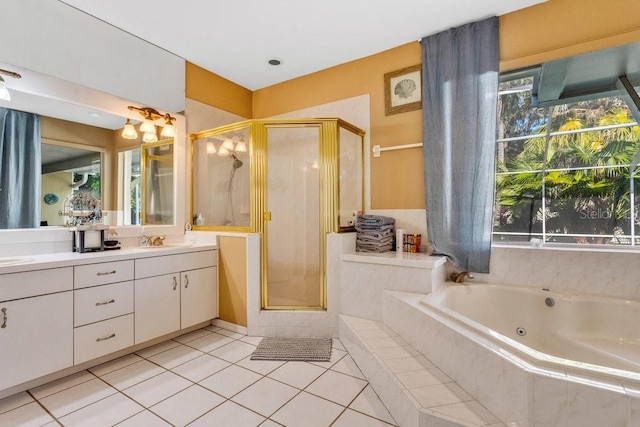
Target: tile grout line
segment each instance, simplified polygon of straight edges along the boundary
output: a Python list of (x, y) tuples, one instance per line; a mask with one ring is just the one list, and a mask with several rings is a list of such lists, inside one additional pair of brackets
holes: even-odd
[[(364, 391), (370, 385), (366, 378), (358, 377), (354, 375), (333, 369), (338, 364), (345, 359), (349, 354), (346, 348), (342, 349), (331, 346), (331, 351), (336, 350), (344, 353), (328, 367), (323, 366), (310, 362), (305, 362), (312, 366), (316, 366), (324, 370), (320, 374), (308, 384), (301, 388), (275, 378), (268, 376), (291, 361), (286, 361), (265, 373), (257, 372), (238, 364), (248, 359), (249, 355), (233, 362), (226, 360), (211, 353), (231, 344), (238, 342), (256, 347), (253, 343), (241, 340), (249, 335), (244, 335), (236, 338), (217, 332), (224, 329), (220, 328), (213, 331), (204, 327), (207, 333), (196, 337), (186, 342), (182, 342), (178, 341), (174, 338), (157, 344), (159, 345), (171, 341), (177, 344), (172, 347), (145, 357), (136, 352), (130, 353), (140, 358), (140, 359), (112, 371), (107, 372), (101, 376), (98, 375), (88, 369), (84, 370), (94, 377), (89, 379), (65, 388), (44, 397), (48, 397), (85, 383), (96, 378), (115, 391), (115, 392), (96, 401), (70, 412), (64, 416), (71, 414), (120, 393), (127, 399), (138, 405), (143, 409), (130, 416), (125, 419), (118, 422), (120, 424), (146, 411), (147, 411), (173, 426), (169, 421), (153, 411), (151, 407), (174, 397), (185, 390), (194, 386), (198, 386), (222, 398), (222, 402), (212, 407), (202, 414), (188, 423), (191, 424), (222, 405), (230, 401), (234, 404), (264, 418), (263, 422), (270, 421), (281, 424), (270, 418), (275, 414), (286, 406), (293, 400), (304, 392), (310, 395), (340, 407), (341, 411), (329, 425), (335, 424), (346, 412), (349, 409), (362, 415), (381, 422), (387, 425), (392, 425), (385, 421), (350, 407), (354, 402)], [(265, 416), (257, 412), (253, 409), (232, 400), (235, 397), (265, 378), (267, 378), (278, 383), (294, 389), (297, 391), (294, 395), (283, 403), (274, 411), (269, 416)], [(169, 372), (185, 380), (190, 384), (186, 388), (168, 396), (148, 407), (126, 394), (125, 391), (165, 373)], [(307, 391), (308, 387), (315, 383), (321, 377), (325, 375), (329, 370), (337, 374), (341, 374), (352, 379), (366, 382), (365, 386), (345, 405), (330, 400), (326, 398)], [(260, 378), (240, 390), (228, 398), (200, 384), (203, 381), (225, 370), (232, 366), (244, 369), (260, 376)], [(162, 369), (164, 371), (159, 373), (127, 387), (121, 390), (107, 382), (102, 377), (142, 361), (146, 361)], [(229, 363), (229, 365), (196, 382), (172, 370), (205, 355), (208, 355), (225, 363)], [(176, 348), (182, 346), (202, 353), (169, 369), (150, 359), (151, 358)], [(209, 336), (214, 333), (223, 337), (231, 339), (229, 342), (213, 349), (209, 353), (188, 344), (195, 340)], [(53, 415), (44, 405), (40, 400), (36, 398), (29, 389), (27, 392), (38, 405), (44, 409), (46, 413), (50, 415), (57, 424), (62, 425), (58, 418)], [(357, 364), (352, 360), (357, 369), (361, 371)], [(118, 358), (112, 360), (118, 360)]]

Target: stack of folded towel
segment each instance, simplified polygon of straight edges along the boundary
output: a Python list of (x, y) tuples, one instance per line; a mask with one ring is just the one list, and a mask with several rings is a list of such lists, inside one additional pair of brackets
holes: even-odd
[(395, 231), (395, 219), (389, 217), (374, 215), (358, 215), (355, 228), (357, 232), (356, 237), (356, 251), (361, 252), (374, 252), (378, 253), (391, 251), (393, 248), (393, 242)]

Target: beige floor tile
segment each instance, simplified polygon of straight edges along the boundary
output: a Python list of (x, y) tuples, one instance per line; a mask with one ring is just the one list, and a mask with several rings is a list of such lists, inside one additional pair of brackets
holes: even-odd
[(190, 427), (255, 427), (261, 424), (265, 419), (264, 417), (237, 404), (231, 401), (227, 401), (206, 414), (192, 423)]
[(330, 426), (333, 421), (342, 413), (345, 408), (334, 403), (308, 393), (302, 392), (287, 403), (274, 414), (270, 418), (279, 423), (286, 426), (292, 426), (296, 425), (308, 427), (323, 427)]
[(102, 379), (120, 391), (167, 371), (165, 369), (157, 365), (146, 360), (142, 360), (140, 361), (120, 369), (101, 376)]
[(304, 390), (308, 392), (324, 398), (344, 406), (348, 406), (353, 400), (364, 388), (368, 382), (334, 371), (328, 370)]
[(135, 414), (144, 410), (141, 406), (125, 396), (121, 393), (117, 393), (102, 400), (60, 418), (60, 422), (66, 427), (75, 427), (79, 426), (94, 427), (109, 427), (134, 415)]
[(302, 390), (326, 371), (326, 369), (306, 362), (287, 362), (269, 374), (268, 377), (274, 379)]
[(225, 401), (226, 399), (198, 385), (194, 385), (186, 389), (151, 407), (150, 410), (157, 414), (175, 426), (184, 426), (208, 412)]
[(137, 402), (147, 408), (191, 386), (191, 382), (171, 372), (166, 372), (133, 386), (123, 391), (123, 392)]
[(265, 377), (236, 395), (231, 400), (266, 417), (268, 417), (281, 407), (298, 393), (298, 389)]
[(203, 355), (187, 362), (172, 369), (171, 371), (194, 382), (198, 382), (229, 366), (231, 363), (204, 353)]
[(59, 392), (39, 400), (54, 416), (58, 418), (117, 393), (117, 390), (99, 379), (95, 378), (94, 379), (63, 390)]
[(53, 419), (37, 402), (32, 402), (25, 405), (23, 405), (9, 411), (0, 414), (0, 426), (39, 427), (53, 420)]
[(229, 398), (238, 393), (247, 387), (261, 379), (262, 376), (254, 372), (235, 365), (231, 365), (217, 373), (199, 382), (199, 384), (208, 389), (225, 397)]
[(148, 360), (161, 366), (167, 369), (171, 369), (177, 366), (203, 355), (202, 352), (182, 344), (178, 346), (148, 358)]

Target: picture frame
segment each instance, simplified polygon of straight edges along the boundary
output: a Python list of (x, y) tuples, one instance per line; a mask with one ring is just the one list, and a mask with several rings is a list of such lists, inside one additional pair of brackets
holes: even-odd
[(383, 74), (384, 75), (385, 103), (385, 116), (422, 109), (422, 99), (421, 76), (422, 66), (419, 64)]

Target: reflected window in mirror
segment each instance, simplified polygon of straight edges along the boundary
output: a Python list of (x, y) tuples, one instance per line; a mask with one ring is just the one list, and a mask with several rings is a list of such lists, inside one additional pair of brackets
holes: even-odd
[(64, 210), (65, 201), (78, 192), (87, 192), (97, 199), (102, 199), (102, 170), (101, 151), (75, 145), (67, 144), (59, 145), (43, 142), (41, 146), (42, 166), (42, 175), (41, 179), (42, 185), (41, 215), (40, 222), (41, 226), (62, 226), (67, 225)]
[(118, 212), (117, 225), (141, 225), (142, 199), (142, 194), (141, 157), (141, 150), (137, 148), (118, 153), (118, 174), (117, 197), (117, 208)]
[(173, 168), (174, 160), (174, 139), (170, 138), (142, 145), (142, 225), (172, 225), (174, 221), (174, 172)]

